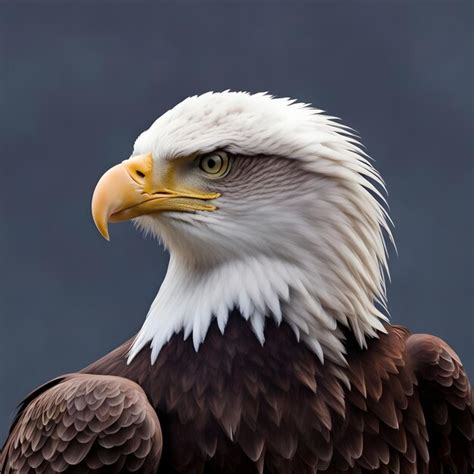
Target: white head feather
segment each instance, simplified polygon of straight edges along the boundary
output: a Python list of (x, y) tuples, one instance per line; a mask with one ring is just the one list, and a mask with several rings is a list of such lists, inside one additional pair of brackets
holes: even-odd
[(224, 333), (229, 312), (235, 308), (249, 321), (257, 338), (264, 345), (264, 329), (266, 318), (272, 318), (279, 323), (283, 320), (292, 327), (297, 337), (309, 346), (321, 360), (325, 357), (344, 363), (344, 343), (338, 325), (350, 327), (361, 347), (383, 329), (384, 315), (376, 306), (385, 307), (384, 271), (387, 267), (384, 231), (391, 237), (380, 189), (384, 190), (383, 182), (348, 129), (321, 111), (289, 99), (274, 98), (269, 95), (225, 91), (188, 98), (160, 117), (136, 140), (134, 154), (152, 153), (155, 162), (222, 149), (235, 156), (232, 172), (216, 185), (223, 196), (216, 200), (217, 212), (167, 213), (136, 218), (138, 226), (159, 236), (171, 253), (167, 275), (131, 348), (129, 362), (147, 344), (151, 345), (153, 363), (163, 346), (174, 335), (183, 331), (185, 338), (192, 336), (196, 352), (205, 338), (212, 320), (216, 318), (220, 330)]

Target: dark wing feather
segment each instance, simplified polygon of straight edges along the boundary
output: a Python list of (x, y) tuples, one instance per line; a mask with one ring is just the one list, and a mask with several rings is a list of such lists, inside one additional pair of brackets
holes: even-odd
[(418, 380), (421, 402), (425, 416), (429, 439), (430, 463), (430, 473), (447, 472), (460, 473), (464, 474), (472, 471), (474, 467), (474, 432), (473, 395), (466, 373), (459, 359), (453, 350), (442, 340), (434, 336), (422, 334), (414, 334), (408, 338), (406, 345), (407, 359), (412, 365)]
[(139, 385), (123, 377), (75, 374), (51, 382), (31, 394), (22, 405), (0, 457), (0, 472), (7, 474), (15, 472), (62, 472), (74, 468), (82, 472), (94, 472), (107, 466), (107, 472), (156, 472), (162, 449), (161, 428), (156, 414)]

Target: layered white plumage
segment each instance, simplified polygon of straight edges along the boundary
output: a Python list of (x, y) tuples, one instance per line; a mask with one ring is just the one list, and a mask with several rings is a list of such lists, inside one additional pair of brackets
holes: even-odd
[(151, 345), (153, 363), (163, 346), (174, 334), (184, 331), (184, 337), (192, 337), (196, 351), (204, 340), (211, 321), (216, 317), (220, 330), (224, 332), (229, 311), (235, 308), (249, 321), (257, 338), (264, 344), (265, 318), (270, 317), (280, 322), (284, 319), (322, 361), (325, 356), (344, 364), (344, 347), (338, 323), (351, 327), (361, 347), (365, 345), (365, 339), (382, 330), (385, 316), (376, 306), (385, 304), (384, 270), (387, 264), (383, 232), (390, 233), (379, 189), (383, 190), (383, 182), (348, 129), (314, 108), (288, 99), (277, 99), (265, 94), (226, 92), (190, 97), (163, 115), (136, 140), (134, 154), (152, 153), (155, 162), (222, 149), (235, 156), (229, 176), (215, 181), (213, 190), (223, 195), (214, 202), (219, 207), (216, 212), (165, 213), (137, 218), (136, 223), (146, 231), (156, 234), (170, 251), (170, 264), (164, 281), (130, 352), (130, 361), (147, 344)]

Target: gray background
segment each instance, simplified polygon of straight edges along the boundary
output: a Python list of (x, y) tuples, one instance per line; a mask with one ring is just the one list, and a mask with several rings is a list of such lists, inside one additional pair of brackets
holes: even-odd
[(445, 338), (460, 354), (472, 378), (474, 373), (473, 340), (473, 137), (473, 65), (472, 2), (317, 2), (303, 4), (259, 3), (197, 3), (93, 2), (35, 2), (1, 3), (1, 67), (0, 300), (0, 439), (4, 436), (17, 402), (32, 388), (58, 374), (79, 369), (131, 336), (139, 327), (163, 277), (168, 258), (155, 241), (142, 239), (129, 223), (112, 227), (110, 245), (97, 234), (90, 216), (90, 197), (97, 179), (107, 168), (128, 156), (135, 138), (151, 121), (186, 96), (210, 90), (241, 89), (293, 96), (329, 111), (358, 130), (388, 185), (399, 257), (391, 250), (390, 306), (393, 322), (407, 325), (414, 331), (429, 332)]

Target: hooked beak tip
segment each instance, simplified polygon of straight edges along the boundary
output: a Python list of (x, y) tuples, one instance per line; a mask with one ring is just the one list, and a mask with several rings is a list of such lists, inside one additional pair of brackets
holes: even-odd
[(102, 237), (108, 242), (110, 242), (110, 237), (108, 231), (103, 233), (101, 232)]
[(96, 227), (100, 234), (106, 241), (110, 241), (110, 238), (108, 228), (108, 218), (103, 219), (105, 218), (100, 219), (96, 218), (96, 215), (94, 215), (94, 222)]

